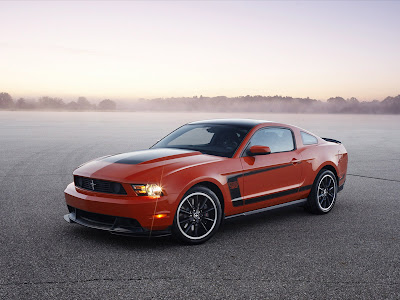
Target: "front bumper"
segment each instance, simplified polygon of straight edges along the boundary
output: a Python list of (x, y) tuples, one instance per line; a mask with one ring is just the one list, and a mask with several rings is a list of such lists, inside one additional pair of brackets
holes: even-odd
[[(144, 232), (164, 231), (171, 227), (178, 204), (176, 200), (177, 195), (173, 195), (163, 196), (159, 198), (153, 198), (145, 196), (126, 196), (107, 194), (92, 192), (75, 188), (74, 182), (67, 186), (64, 192), (67, 205), (76, 210), (107, 216), (112, 216), (118, 220), (132, 219), (137, 222)], [(83, 220), (79, 217), (79, 213), (74, 215), (74, 211), (70, 211), (66, 218), (73, 222), (89, 227), (106, 230), (111, 231), (115, 233), (121, 231), (121, 227), (109, 226), (105, 227), (102, 225), (98, 228), (100, 224), (96, 224), (87, 220)], [(153, 216), (162, 213), (165, 217), (158, 219)]]
[(148, 237), (152, 236), (154, 237), (167, 236), (171, 234), (170, 228), (163, 230), (154, 231), (143, 228), (137, 220), (133, 219), (99, 214), (85, 211), (68, 206), (69, 214), (64, 215), (64, 219), (69, 223), (75, 223), (91, 228), (103, 230), (107, 231), (113, 234), (122, 235), (126, 235), (138, 237)]

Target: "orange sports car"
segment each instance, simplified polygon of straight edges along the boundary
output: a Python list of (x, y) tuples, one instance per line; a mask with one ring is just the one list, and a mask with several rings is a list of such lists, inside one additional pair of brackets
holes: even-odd
[(148, 149), (98, 158), (82, 165), (74, 171), (74, 181), (65, 188), (65, 197), (69, 212), (64, 217), (66, 221), (119, 234), (138, 236), (157, 236), (171, 234), (183, 242), (194, 244), (205, 242), (215, 234), (224, 219), (253, 214), (290, 205), (302, 205), (312, 213), (325, 214), (331, 211), (337, 199), (337, 193), (342, 190), (346, 179), (348, 156), (346, 149), (339, 141), (319, 137), (303, 129), (290, 125), (260, 120), (236, 119), (221, 119), (189, 123), (177, 129)]

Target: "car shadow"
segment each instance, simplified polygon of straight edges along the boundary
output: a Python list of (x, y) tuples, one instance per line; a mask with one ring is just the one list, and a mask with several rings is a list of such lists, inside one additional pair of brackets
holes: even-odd
[(292, 221), (293, 219), (302, 218), (310, 214), (306, 212), (304, 208), (300, 206), (288, 206), (290, 207), (285, 207), (275, 210), (268, 211), (252, 215), (239, 217), (225, 220), (223, 225), (222, 230), (227, 233), (234, 232), (236, 233), (245, 232), (249, 230), (255, 229), (260, 226), (263, 227), (268, 224), (273, 224)]
[(135, 237), (124, 235), (120, 235), (112, 234), (106, 231), (89, 228), (75, 224), (71, 224), (71, 234), (77, 237), (94, 243), (98, 243), (106, 245), (111, 245), (126, 248), (130, 248), (134, 247), (138, 249), (142, 248), (144, 250), (156, 247), (160, 247), (163, 248), (168, 247), (168, 248), (181, 245), (180, 243), (171, 236), (155, 237)]
[[(110, 246), (110, 245), (128, 249), (145, 250), (158, 248), (160, 250), (167, 248), (173, 248), (192, 247), (191, 245), (187, 245), (180, 242), (171, 236), (155, 237), (135, 237), (111, 234), (105, 231), (88, 228), (77, 224), (71, 224), (68, 230), (70, 234), (79, 239)], [(253, 215), (241, 217), (225, 220), (221, 226), (216, 236), (203, 245), (208, 245), (221, 242), (232, 235), (240, 235), (257, 230), (264, 227), (269, 224), (273, 224), (285, 222), (292, 223), (294, 219), (303, 218), (309, 214), (301, 207), (287, 207), (277, 210), (269, 211)]]

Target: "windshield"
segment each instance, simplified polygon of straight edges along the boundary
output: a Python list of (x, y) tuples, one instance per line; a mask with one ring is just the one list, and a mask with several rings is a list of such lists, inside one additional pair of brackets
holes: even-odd
[(213, 124), (189, 124), (181, 127), (176, 130), (155, 144), (152, 148), (175, 148), (193, 150), (212, 155), (227, 157), (232, 157), (241, 143), (246, 134), (247, 134), (250, 129), (236, 126)]

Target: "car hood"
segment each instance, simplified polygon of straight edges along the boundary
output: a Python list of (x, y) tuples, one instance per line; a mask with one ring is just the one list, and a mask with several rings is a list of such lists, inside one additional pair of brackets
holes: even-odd
[(201, 152), (181, 149), (163, 148), (143, 150), (103, 157), (93, 160), (81, 166), (74, 171), (74, 175), (120, 182), (133, 183), (155, 182), (160, 181), (162, 176), (166, 176), (187, 168), (223, 160), (227, 158), (203, 154)]

